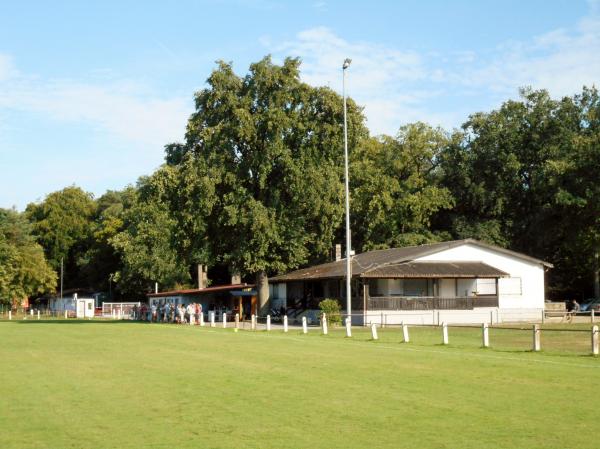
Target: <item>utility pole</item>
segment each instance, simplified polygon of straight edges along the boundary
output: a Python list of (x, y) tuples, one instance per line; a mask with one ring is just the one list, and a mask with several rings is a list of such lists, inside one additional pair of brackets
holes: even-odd
[(60, 288), (60, 293), (61, 301), (62, 303), (63, 295), (63, 284), (64, 270), (63, 261), (63, 257), (61, 257), (61, 269)]
[(345, 80), (346, 70), (350, 65), (352, 59), (346, 58), (343, 63), (343, 99), (344, 135), (344, 145), (345, 167), (345, 204), (346, 226), (346, 301), (347, 317), (351, 320), (351, 279), (352, 275), (351, 270), (351, 258), (352, 254), (351, 245), (350, 222), (349, 184), (349, 172), (348, 149), (347, 122), (347, 109), (345, 89)]

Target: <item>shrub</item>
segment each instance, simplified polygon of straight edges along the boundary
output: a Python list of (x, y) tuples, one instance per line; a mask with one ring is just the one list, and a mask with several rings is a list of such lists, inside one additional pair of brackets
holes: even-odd
[(329, 323), (335, 325), (341, 323), (341, 313), (340, 315), (341, 306), (338, 300), (329, 298), (323, 300), (319, 303), (319, 307), (322, 313), (325, 313), (327, 317)]

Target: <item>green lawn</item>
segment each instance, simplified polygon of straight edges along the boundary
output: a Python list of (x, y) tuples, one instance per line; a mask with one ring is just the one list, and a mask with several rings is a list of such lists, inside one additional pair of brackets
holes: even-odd
[[(0, 449), (13, 448), (339, 448), (600, 448), (600, 394), (598, 390), (600, 360), (589, 355), (589, 333), (543, 331), (542, 337), (543, 353), (530, 353), (531, 331), (490, 330), (492, 349), (481, 349), (479, 329), (450, 328), (450, 346), (441, 346), (440, 328), (411, 328), (411, 343), (403, 344), (400, 329), (380, 329), (380, 341), (371, 341), (368, 331), (355, 328), (353, 339), (345, 339), (340, 329), (322, 337), (314, 327), (307, 336), (295, 329), (286, 335), (279, 330), (269, 333), (127, 322), (39, 321), (0, 321)], [(589, 330), (590, 324), (571, 327)]]

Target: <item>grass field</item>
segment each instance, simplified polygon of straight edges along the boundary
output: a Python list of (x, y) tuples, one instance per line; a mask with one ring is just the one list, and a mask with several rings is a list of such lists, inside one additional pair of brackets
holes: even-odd
[[(353, 339), (345, 339), (340, 329), (322, 337), (316, 328), (307, 336), (295, 329), (284, 335), (280, 330), (268, 333), (127, 322), (53, 321), (0, 321), (0, 448), (497, 448), (600, 448), (599, 380), (600, 360), (589, 355), (589, 333), (543, 331), (541, 353), (530, 353), (531, 331), (490, 330), (491, 349), (481, 349), (479, 329), (450, 328), (450, 346), (440, 346), (441, 337), (439, 328), (411, 328), (411, 344), (403, 343), (400, 329), (381, 329), (379, 341), (371, 341), (368, 331), (355, 328)], [(589, 324), (574, 327), (589, 330)]]

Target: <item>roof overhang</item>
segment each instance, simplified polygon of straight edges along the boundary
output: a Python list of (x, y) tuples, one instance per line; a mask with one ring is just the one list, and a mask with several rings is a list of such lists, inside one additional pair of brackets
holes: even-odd
[(433, 261), (429, 262), (408, 262), (396, 264), (388, 264), (368, 271), (360, 275), (361, 278), (387, 278), (392, 279), (415, 278), (495, 278), (510, 277), (509, 273), (507, 273), (482, 262), (474, 261)]
[(147, 297), (156, 297), (179, 296), (198, 296), (200, 295), (218, 292), (223, 292), (239, 290), (241, 291), (254, 288), (256, 286), (253, 284), (233, 284), (229, 285), (225, 285), (209, 287), (201, 289), (194, 289), (176, 290), (154, 293), (148, 294)]

